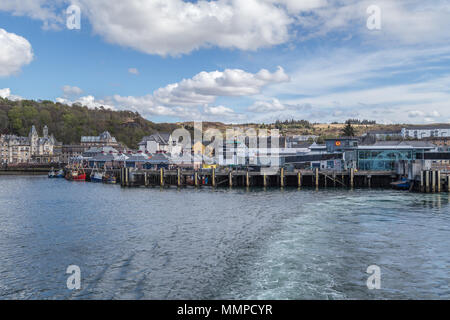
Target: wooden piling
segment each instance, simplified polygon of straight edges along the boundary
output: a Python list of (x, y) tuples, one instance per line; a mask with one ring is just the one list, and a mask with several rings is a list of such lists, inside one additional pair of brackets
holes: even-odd
[(216, 168), (213, 168), (212, 171), (212, 186), (215, 187), (216, 185), (215, 169)]
[(302, 186), (302, 178), (300, 170), (297, 174), (298, 186), (298, 188), (301, 188)]
[(177, 170), (177, 186), (180, 187), (181, 187), (181, 170), (179, 167)]
[(431, 183), (432, 193), (435, 193), (436, 191), (436, 171), (431, 171), (432, 176)]
[(198, 187), (199, 186), (198, 181), (198, 173), (199, 172), (195, 171), (194, 176), (194, 183), (195, 187)]
[(246, 186), (247, 188), (250, 187), (250, 180), (249, 173), (247, 170), (246, 175)]
[(317, 168), (315, 168), (315, 184), (317, 190), (319, 187), (319, 169)]
[(439, 170), (436, 171), (437, 177), (437, 192), (440, 193), (441, 191), (441, 171)]
[(333, 187), (336, 187), (336, 173), (337, 172), (333, 171)]
[(420, 179), (420, 192), (424, 192), (424, 170), (421, 170)]
[(280, 185), (283, 189), (284, 185), (284, 168), (281, 168), (280, 173)]
[(232, 171), (230, 171), (229, 174), (229, 187), (231, 188), (233, 186), (233, 182)]
[(148, 187), (149, 183), (148, 182), (148, 172), (145, 172), (144, 175), (144, 183), (145, 187)]
[(160, 185), (161, 187), (164, 186), (164, 169), (162, 168), (160, 168)]
[(350, 171), (350, 186), (353, 190), (354, 186), (354, 168), (351, 168)]
[(428, 193), (430, 192), (430, 172), (431, 171), (427, 170), (425, 172), (425, 192)]
[(450, 192), (450, 175), (447, 175), (447, 191)]
[(263, 179), (263, 185), (265, 189), (267, 186), (267, 176), (264, 172)]

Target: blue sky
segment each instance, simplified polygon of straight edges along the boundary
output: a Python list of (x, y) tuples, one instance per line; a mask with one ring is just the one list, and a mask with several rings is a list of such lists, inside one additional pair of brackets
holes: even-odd
[[(79, 103), (92, 108), (102, 106), (118, 110), (134, 110), (153, 121), (207, 120), (239, 123), (244, 122), (269, 122), (279, 119), (305, 119), (316, 122), (342, 121), (349, 118), (373, 119), (385, 123), (417, 123), (450, 122), (450, 6), (448, 1), (405, 1), (263, 0), (219, 0), (215, 1), (149, 0), (110, 1), (102, 0), (36, 0), (32, 1), (2, 0), (0, 4), (0, 96), (12, 99), (47, 99), (71, 104)], [(72, 4), (81, 9), (81, 30), (69, 30), (66, 25), (67, 15), (65, 11)], [(380, 22), (379, 28), (368, 28), (368, 18), (371, 24)], [(377, 11), (367, 9), (374, 4)]]

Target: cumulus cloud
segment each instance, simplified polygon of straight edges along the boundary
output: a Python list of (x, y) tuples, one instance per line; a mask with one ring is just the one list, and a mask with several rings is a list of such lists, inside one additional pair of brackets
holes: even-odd
[(13, 33), (10, 33), (0, 27), (0, 77), (10, 76), (10, 75), (18, 73), (22, 67), (30, 63), (33, 59), (33, 54), (31, 45), (28, 40), (20, 36)]
[[(207, 106), (215, 102), (218, 97), (243, 96), (251, 96), (259, 93), (263, 87), (273, 84), (289, 81), (289, 77), (280, 66), (276, 71), (272, 73), (270, 71), (263, 69), (256, 73), (249, 73), (239, 69), (227, 69), (223, 71), (201, 72), (189, 79), (184, 79), (180, 82), (171, 84), (157, 90), (152, 94), (139, 97), (114, 95), (113, 100), (119, 105), (133, 108), (138, 111), (144, 113), (161, 115), (163, 113), (172, 114), (175, 107), (190, 107)], [(205, 112), (210, 113), (227, 111), (223, 107), (206, 107)]]
[[(57, 24), (63, 25), (64, 17), (62, 8), (69, 4), (77, 4), (82, 8), (83, 16), (89, 20), (95, 33), (101, 36), (108, 42), (151, 54), (176, 56), (189, 53), (200, 48), (217, 47), (230, 49), (251, 50), (283, 44), (293, 40), (302, 40), (340, 34), (341, 39), (360, 36), (379, 41), (385, 40), (397, 43), (418, 44), (449, 41), (450, 35), (447, 31), (450, 27), (450, 6), (446, 0), (436, 0), (431, 3), (417, 0), (376, 0), (347, 0), (221, 0), (212, 1), (154, 0), (150, 1), (134, 0), (123, 1), (119, 0), (1, 0), (0, 10), (12, 12), (17, 15), (27, 15), (33, 18), (42, 20), (47, 27)], [(371, 5), (380, 6), (382, 17), (382, 30), (374, 33), (366, 28), (366, 21), (368, 17), (366, 10)]]
[(115, 110), (117, 109), (114, 106), (110, 105), (105, 101), (100, 99), (99, 100), (94, 97), (95, 96), (89, 95), (88, 96), (84, 96), (72, 101), (65, 98), (56, 98), (55, 101), (64, 104), (70, 105), (70, 106), (74, 105), (78, 105), (85, 106), (91, 109), (99, 108), (102, 107), (106, 109)]
[(255, 50), (262, 47), (268, 47), (286, 42), (289, 37), (289, 25), (293, 22), (284, 9), (276, 6), (271, 1), (249, 0), (227, 0), (190, 2), (179, 0), (157, 0), (149, 1), (131, 0), (127, 1), (115, 0), (75, 0), (87, 15), (92, 25), (94, 32), (104, 37), (108, 42), (132, 48), (149, 54), (168, 55), (184, 54), (203, 47), (216, 46), (224, 48), (235, 48), (245, 50)]
[(286, 110), (287, 106), (279, 101), (278, 99), (273, 99), (270, 101), (257, 101), (251, 105), (248, 109), (249, 111), (261, 113), (265, 112), (282, 111)]
[(6, 99), (14, 101), (22, 100), (23, 98), (19, 96), (11, 94), (11, 92), (10, 88), (3, 88), (5, 89), (0, 89), (0, 97)]
[(74, 86), (65, 85), (62, 89), (63, 92), (65, 97), (76, 96), (78, 96), (82, 94), (83, 90), (78, 87)]
[(61, 14), (58, 9), (58, 5), (63, 4), (68, 1), (62, 0), (1, 0), (0, 3), (0, 11), (6, 11), (11, 12), (15, 15), (20, 16), (28, 16), (34, 19), (43, 21), (43, 29), (58, 29), (64, 20)]

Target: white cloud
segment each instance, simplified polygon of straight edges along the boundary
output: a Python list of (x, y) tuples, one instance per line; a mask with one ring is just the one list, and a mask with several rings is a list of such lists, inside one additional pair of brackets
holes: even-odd
[(31, 45), (28, 40), (24, 38), (13, 33), (10, 33), (5, 30), (0, 28), (0, 77), (10, 76), (10, 75), (18, 73), (22, 67), (30, 63), (33, 59), (33, 54)]
[(106, 109), (116, 110), (117, 109), (113, 106), (108, 104), (106, 101), (102, 100), (97, 100), (94, 96), (90, 95), (86, 96), (84, 96), (72, 101), (65, 98), (56, 98), (55, 101), (60, 103), (69, 105), (71, 106), (77, 104), (83, 106), (85, 106), (91, 109), (93, 109), (103, 107)]
[(206, 106), (204, 107), (204, 111), (207, 115), (208, 114), (216, 116), (227, 116), (234, 115), (235, 113), (233, 109), (223, 106)]
[[(130, 96), (126, 97), (115, 95), (113, 97), (115, 104), (126, 107), (132, 108), (144, 114), (155, 114), (160, 115), (163, 113), (170, 115), (174, 114), (174, 108), (179, 107), (192, 107), (207, 106), (215, 102), (218, 97), (243, 96), (250, 96), (259, 93), (263, 87), (273, 84), (289, 81), (288, 76), (280, 66), (276, 71), (272, 73), (267, 70), (263, 69), (254, 74), (238, 69), (227, 69), (223, 71), (201, 72), (189, 79), (184, 79), (177, 83), (170, 84), (165, 87), (156, 90), (153, 94), (139, 97)], [(223, 107), (206, 107), (206, 112), (210, 114), (213, 112), (224, 111)], [(175, 116), (179, 113), (175, 111)]]
[(108, 42), (132, 48), (149, 54), (168, 55), (185, 54), (202, 47), (217, 46), (223, 48), (235, 48), (245, 50), (255, 50), (262, 47), (268, 47), (286, 42), (289, 38), (289, 25), (293, 22), (284, 9), (273, 5), (271, 1), (249, 0), (227, 0), (190, 2), (179, 0), (157, 0), (149, 1), (131, 0), (127, 1), (115, 0), (75, 0), (87, 15), (92, 25), (94, 32), (104, 37)]
[(83, 90), (78, 87), (74, 86), (65, 85), (62, 89), (65, 97), (76, 96), (78, 96), (82, 94)]
[(23, 98), (19, 96), (15, 95), (12, 95), (11, 92), (10, 88), (3, 88), (5, 89), (0, 89), (0, 97), (6, 99), (13, 101), (15, 101), (22, 100)]
[[(175, 55), (186, 54), (201, 48), (212, 47), (246, 50), (254, 50), (286, 43), (294, 39), (301, 40), (327, 36), (331, 34), (342, 39), (361, 36), (366, 40), (379, 42), (416, 44), (433, 43), (444, 43), (450, 39), (450, 33), (446, 32), (450, 27), (450, 4), (445, 0), (426, 1), (412, 0), (365, 0), (361, 1), (357, 0), (224, 0), (191, 2), (180, 0), (154, 0), (150, 1), (134, 0), (123, 1), (119, 0), (1, 0), (0, 9), (18, 15), (26, 15), (43, 21), (46, 27), (64, 24), (63, 6), (74, 3), (80, 6), (83, 14), (90, 22), (95, 33), (101, 35), (106, 41), (150, 54), (164, 55)], [(366, 29), (367, 7), (375, 4), (381, 8), (382, 30), (375, 32)]]
[(139, 70), (136, 68), (129, 68), (128, 71), (130, 74), (137, 75), (139, 74)]
[(250, 111), (260, 113), (270, 112), (279, 111), (283, 111), (287, 109), (289, 107), (284, 104), (283, 104), (277, 99), (273, 99), (270, 101), (257, 101), (247, 109)]
[(58, 5), (68, 1), (62, 0), (0, 0), (0, 11), (4, 11), (11, 12), (15, 15), (20, 16), (28, 16), (33, 19), (40, 20), (44, 22), (43, 27), (45, 29), (51, 29), (60, 28), (58, 27), (63, 21), (63, 17), (58, 11)]

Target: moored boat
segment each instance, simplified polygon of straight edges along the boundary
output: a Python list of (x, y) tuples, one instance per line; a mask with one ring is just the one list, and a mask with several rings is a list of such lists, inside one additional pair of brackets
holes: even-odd
[(401, 178), (399, 181), (393, 182), (391, 184), (392, 187), (396, 189), (407, 190), (410, 188), (410, 182), (409, 180), (405, 178)]
[(71, 176), (71, 180), (76, 181), (86, 181), (86, 175), (85, 173), (81, 173), (77, 171), (73, 171)]
[(103, 182), (104, 176), (104, 174), (99, 172), (95, 172), (91, 174), (90, 179), (91, 177), (91, 182)]
[(54, 178), (64, 178), (64, 171), (65, 170), (61, 169), (55, 174)]

